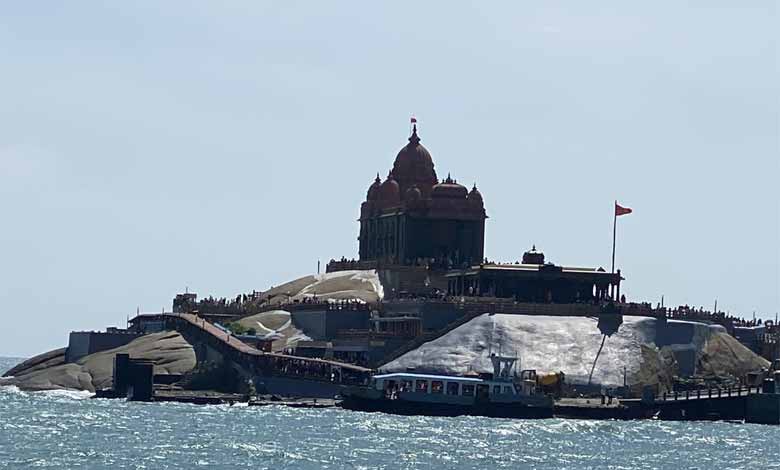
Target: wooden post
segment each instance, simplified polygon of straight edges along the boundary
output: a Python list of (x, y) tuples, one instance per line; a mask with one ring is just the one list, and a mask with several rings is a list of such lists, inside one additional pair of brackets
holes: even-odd
[(614, 274), (615, 272), (615, 258), (616, 236), (616, 229), (617, 211), (616, 209), (617, 205), (617, 201), (615, 200), (613, 208), (614, 217), (613, 218), (613, 237), (612, 258), (612, 262), (611, 273)]

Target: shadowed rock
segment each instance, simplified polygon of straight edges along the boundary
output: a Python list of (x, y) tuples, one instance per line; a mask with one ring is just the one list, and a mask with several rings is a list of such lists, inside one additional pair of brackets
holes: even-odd
[(62, 348), (47, 352), (26, 360), (22, 362), (6, 372), (2, 377), (11, 377), (31, 373), (36, 371), (50, 368), (64, 364), (67, 348)]
[[(0, 385), (14, 385), (23, 390), (33, 391), (62, 389), (71, 390), (84, 390), (93, 392), (97, 389), (108, 388), (112, 386), (113, 362), (114, 355), (118, 353), (128, 353), (132, 357), (154, 361), (154, 374), (183, 374), (193, 369), (197, 361), (192, 347), (182, 336), (175, 332), (162, 332), (141, 337), (124, 346), (110, 350), (89, 355), (74, 363), (65, 364), (58, 360), (55, 351), (46, 354), (51, 356), (49, 362), (54, 366), (42, 367), (48, 362), (44, 360), (29, 360), (30, 366), (26, 367), (22, 364), (8, 372), (14, 377), (0, 379)], [(33, 359), (44, 358), (45, 354)]]

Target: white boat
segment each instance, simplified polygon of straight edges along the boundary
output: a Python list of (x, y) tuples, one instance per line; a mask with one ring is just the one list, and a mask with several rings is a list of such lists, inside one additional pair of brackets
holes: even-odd
[(363, 411), (377, 411), (397, 414), (447, 416), (471, 415), (514, 418), (545, 418), (553, 416), (553, 398), (538, 391), (536, 370), (525, 370), (518, 374), (514, 370), (517, 358), (491, 355), (494, 368), (494, 374), (484, 374), (479, 377), (464, 377), (404, 372), (374, 375), (367, 387), (348, 387), (342, 392), (344, 408)]

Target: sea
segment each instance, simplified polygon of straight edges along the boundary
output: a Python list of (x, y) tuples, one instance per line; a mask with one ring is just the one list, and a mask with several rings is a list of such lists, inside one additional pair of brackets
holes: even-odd
[[(780, 427), (723, 422), (604, 421), (552, 419), (542, 420), (521, 420), (468, 417), (452, 418), (406, 417), (332, 409), (324, 410), (291, 409), (280, 407), (206, 406), (165, 403), (129, 403), (118, 400), (91, 399), (87, 392), (23, 392), (11, 386), (0, 389), (0, 468), (167, 469), (201, 468), (304, 469), (753, 469), (780, 468)], [(0, 373), (21, 360), (0, 357)]]

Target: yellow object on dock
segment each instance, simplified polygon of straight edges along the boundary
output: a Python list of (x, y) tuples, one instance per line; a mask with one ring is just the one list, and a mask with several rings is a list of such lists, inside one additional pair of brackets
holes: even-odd
[(557, 384), (560, 380), (562, 374), (556, 373), (549, 373), (551, 374), (540, 375), (538, 379), (539, 384), (545, 386), (551, 386)]

